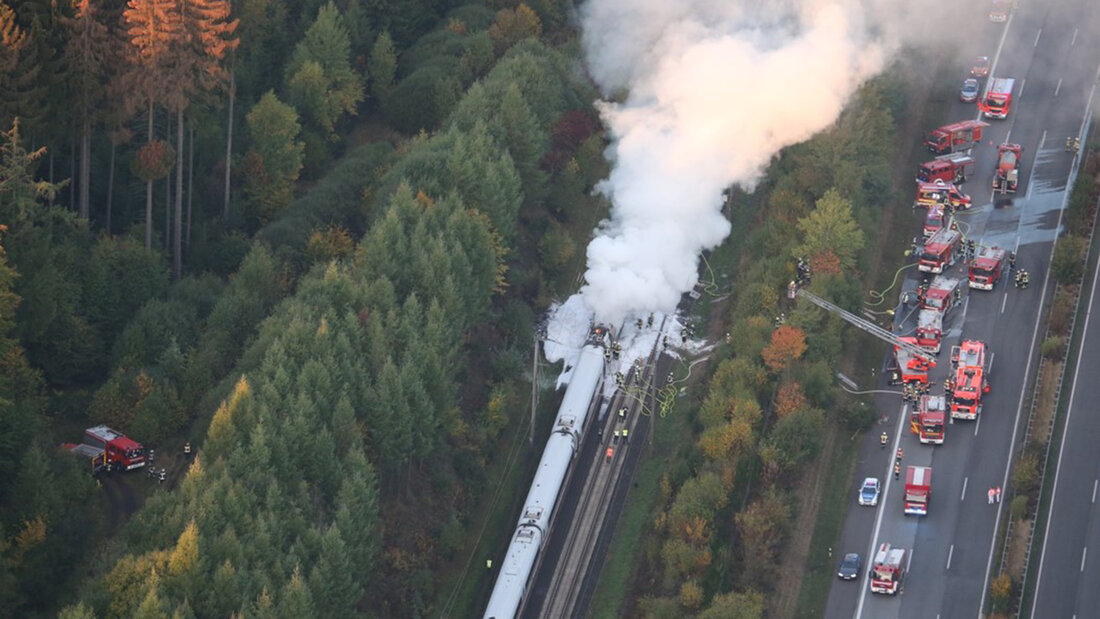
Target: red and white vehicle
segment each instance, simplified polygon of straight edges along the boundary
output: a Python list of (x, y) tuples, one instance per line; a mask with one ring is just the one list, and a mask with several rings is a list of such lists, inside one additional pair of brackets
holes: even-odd
[(940, 354), (943, 331), (943, 323), (944, 315), (941, 311), (922, 309), (918, 314), (918, 323), (916, 331), (916, 336), (917, 344), (922, 348), (933, 354)]
[(945, 223), (945, 207), (941, 204), (934, 204), (929, 208), (924, 221), (923, 228), (923, 235), (926, 239), (932, 235), (940, 229), (944, 227)]
[(66, 444), (62, 446), (75, 454), (90, 459), (94, 473), (100, 470), (132, 470), (146, 465), (145, 450), (141, 444), (104, 425), (100, 425), (85, 430), (82, 444)]
[(917, 434), (921, 444), (943, 444), (945, 437), (945, 428), (947, 412), (947, 405), (945, 396), (922, 395), (910, 416), (910, 428), (912, 433)]
[(968, 273), (969, 287), (982, 290), (992, 290), (995, 286), (1002, 274), (1006, 263), (1007, 253), (1005, 249), (994, 246), (981, 245), (978, 249), (975, 256), (970, 263)]
[[(923, 358), (901, 346), (895, 344), (893, 364), (889, 369), (891, 376), (891, 384), (928, 383), (928, 372), (935, 364), (928, 358)], [(919, 347), (916, 337), (897, 337), (898, 341)]]
[(950, 310), (961, 300), (960, 279), (939, 275), (932, 279), (927, 288), (918, 288), (918, 299), (922, 310), (935, 310), (946, 314)]
[(1007, 21), (1009, 13), (1011, 9), (1011, 0), (991, 0), (991, 4), (988, 13), (988, 17), (991, 22), (998, 23), (1003, 23)]
[(946, 155), (942, 155), (931, 161), (926, 162), (920, 165), (916, 181), (921, 182), (934, 182), (939, 179), (947, 183), (961, 184), (971, 175), (976, 161), (970, 156), (964, 153), (951, 153)]
[(904, 501), (904, 514), (909, 515), (916, 515), (923, 516), (928, 514), (932, 476), (932, 468), (923, 466), (907, 466)]
[(948, 205), (956, 209), (968, 209), (971, 204), (971, 198), (951, 183), (946, 183), (940, 179), (930, 183), (918, 182), (915, 200), (913, 206), (914, 208), (923, 207), (929, 208), (935, 204)]
[(954, 153), (962, 151), (966, 151), (981, 142), (983, 127), (989, 127), (988, 123), (972, 120), (967, 120), (954, 123), (937, 128), (928, 134), (924, 141), (925, 146), (931, 151), (937, 154)]
[(994, 118), (1003, 119), (1007, 118), (1011, 110), (1013, 99), (1015, 78), (995, 78), (992, 82), (979, 106), (986, 118)]
[(1018, 144), (1001, 144), (998, 148), (998, 161), (992, 183), (993, 189), (1002, 193), (1013, 192), (1017, 190), (1020, 162), (1022, 155), (1022, 146)]
[(871, 581), (870, 586), (872, 593), (878, 593), (892, 595), (898, 593), (907, 568), (906, 562), (907, 554), (906, 549), (894, 548), (888, 543), (882, 543), (875, 555), (871, 571)]
[(981, 400), (982, 396), (990, 391), (987, 377), (992, 365), (992, 355), (987, 359), (987, 351), (985, 343), (977, 340), (966, 340), (952, 349), (951, 360), (956, 369), (951, 386), (951, 398), (950, 403), (951, 417), (955, 419), (975, 420), (980, 415), (982, 407)]
[(955, 263), (961, 238), (960, 232), (949, 228), (942, 228), (925, 241), (919, 258), (918, 269), (922, 272), (939, 274), (944, 272), (947, 268)]

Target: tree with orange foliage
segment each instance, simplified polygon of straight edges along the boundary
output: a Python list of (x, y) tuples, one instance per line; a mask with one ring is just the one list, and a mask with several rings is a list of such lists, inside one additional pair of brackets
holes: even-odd
[(800, 383), (796, 381), (789, 381), (782, 384), (779, 388), (776, 398), (775, 410), (778, 417), (783, 418), (793, 413), (806, 408), (807, 402)]
[(786, 325), (782, 325), (773, 331), (769, 345), (762, 350), (761, 354), (765, 363), (772, 372), (778, 373), (784, 370), (795, 360), (799, 359), (805, 351), (807, 347), (805, 335), (803, 331), (797, 327)]

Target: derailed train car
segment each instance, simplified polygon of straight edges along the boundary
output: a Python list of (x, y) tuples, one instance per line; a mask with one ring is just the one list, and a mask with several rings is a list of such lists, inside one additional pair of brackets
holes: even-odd
[(549, 537), (550, 528), (556, 513), (555, 508), (563, 493), (566, 478), (575, 456), (580, 448), (594, 398), (604, 375), (605, 357), (599, 341), (594, 339), (581, 350), (532, 483), (484, 615), (485, 619), (511, 619), (518, 614), (526, 598), (543, 547)]

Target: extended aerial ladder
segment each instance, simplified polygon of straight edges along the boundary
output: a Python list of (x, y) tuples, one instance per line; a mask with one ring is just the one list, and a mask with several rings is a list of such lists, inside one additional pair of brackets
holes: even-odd
[(870, 321), (855, 315), (799, 286), (796, 282), (792, 281), (788, 287), (788, 298), (793, 300), (797, 297), (803, 298), (823, 309), (836, 315), (850, 324), (884, 341), (926, 363), (930, 368), (936, 366), (935, 357), (926, 350), (916, 344), (913, 338), (904, 338)]

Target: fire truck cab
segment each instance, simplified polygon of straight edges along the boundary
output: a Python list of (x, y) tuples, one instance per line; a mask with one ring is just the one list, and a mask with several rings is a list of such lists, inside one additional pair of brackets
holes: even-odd
[(882, 543), (876, 553), (872, 565), (870, 586), (872, 593), (876, 593), (892, 595), (898, 593), (906, 570), (906, 550), (892, 547), (889, 543)]
[(918, 182), (913, 208), (929, 208), (936, 204), (947, 205), (954, 209), (968, 209), (972, 202), (970, 196), (961, 192), (955, 185), (941, 180), (930, 182)]
[(946, 268), (954, 264), (958, 247), (961, 237), (959, 231), (948, 228), (942, 228), (925, 241), (919, 258), (918, 269), (922, 272), (939, 274), (944, 272)]
[(910, 417), (910, 428), (912, 433), (917, 434), (921, 444), (943, 444), (945, 437), (945, 428), (947, 411), (946, 396), (922, 395)]
[(928, 134), (924, 141), (925, 146), (931, 151), (937, 154), (953, 153), (968, 150), (981, 141), (983, 128), (989, 126), (987, 122), (968, 120), (954, 123), (937, 128)]
[(971, 175), (975, 162), (972, 157), (964, 153), (952, 153), (940, 156), (933, 160), (920, 165), (917, 176), (917, 182), (934, 182), (938, 180), (948, 183), (961, 184)]
[(939, 354), (941, 347), (943, 327), (943, 313), (935, 310), (929, 310), (925, 309), (919, 311), (918, 318), (918, 324), (916, 332), (916, 339), (919, 346), (928, 351), (934, 354)]
[(983, 100), (979, 103), (979, 107), (983, 112), (985, 117), (1003, 119), (1007, 118), (1011, 110), (1014, 94), (1015, 78), (995, 78), (990, 85)]
[(926, 215), (923, 226), (923, 234), (924, 238), (928, 238), (945, 225), (945, 208), (943, 204), (936, 203), (930, 206)]
[(927, 515), (930, 497), (930, 491), (932, 475), (932, 468), (923, 466), (907, 466), (904, 501), (904, 514), (909, 515), (917, 515), (922, 516)]
[(960, 279), (938, 275), (927, 286), (918, 289), (918, 298), (921, 309), (934, 310), (945, 314), (954, 307), (961, 299)]
[(956, 371), (951, 386), (951, 396), (950, 409), (952, 418), (974, 420), (980, 415), (982, 407), (981, 400), (982, 396), (990, 391), (987, 376), (992, 360), (987, 364), (985, 343), (977, 340), (967, 340), (952, 348), (951, 359)]
[(998, 161), (992, 183), (992, 188), (1001, 193), (1013, 192), (1017, 190), (1020, 162), (1022, 155), (1022, 146), (1018, 144), (1001, 144), (998, 148)]
[(994, 246), (983, 246), (978, 249), (974, 258), (970, 263), (968, 272), (969, 288), (984, 290), (992, 290), (1002, 274), (1006, 261), (1007, 253), (1005, 249)]

